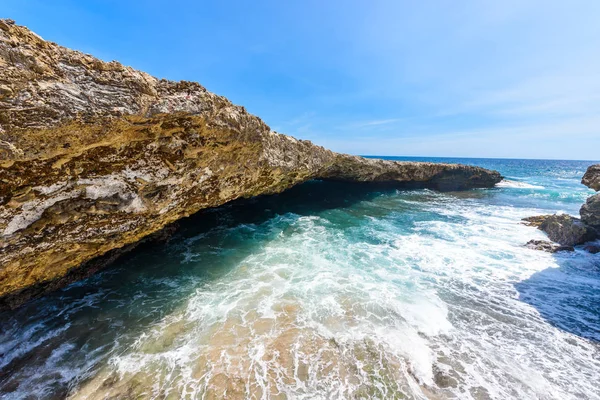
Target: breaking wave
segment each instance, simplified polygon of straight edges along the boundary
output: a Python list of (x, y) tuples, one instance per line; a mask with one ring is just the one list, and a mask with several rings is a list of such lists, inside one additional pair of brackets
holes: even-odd
[(531, 184), (524, 182), (523, 182), (504, 179), (502, 181), (497, 184), (497, 187), (509, 188), (526, 189), (545, 189), (543, 186)]

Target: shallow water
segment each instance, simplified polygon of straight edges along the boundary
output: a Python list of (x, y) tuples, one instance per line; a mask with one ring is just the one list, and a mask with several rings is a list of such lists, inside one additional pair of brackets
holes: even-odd
[(508, 179), (496, 189), (449, 193), (420, 190), (373, 189), (366, 186), (312, 181), (280, 195), (239, 202), (201, 213), (182, 222), (178, 233), (166, 243), (145, 245), (100, 274), (9, 313), (0, 314), (0, 394), (7, 399), (44, 398), (102, 399), (107, 398), (268, 398), (327, 399), (332, 398), (433, 399), (600, 399), (600, 256), (581, 251), (552, 255), (522, 247), (529, 239), (544, 239), (543, 233), (518, 223), (522, 217), (559, 211), (574, 214), (592, 192), (578, 182), (590, 162), (554, 161), (433, 159), (437, 161), (464, 162), (497, 169)]

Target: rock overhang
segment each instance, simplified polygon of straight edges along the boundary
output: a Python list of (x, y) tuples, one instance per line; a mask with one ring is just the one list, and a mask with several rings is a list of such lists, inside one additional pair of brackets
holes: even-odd
[(236, 199), (277, 193), (311, 179), (338, 180), (365, 183), (391, 184), (449, 190), (492, 187), (502, 179), (499, 173), (476, 167), (453, 164), (398, 162), (366, 158), (336, 153), (306, 141), (273, 132), (262, 120), (194, 82), (174, 82), (156, 78), (116, 62), (107, 63), (85, 54), (45, 41), (27, 29), (3, 19), (0, 23), (0, 201), (0, 298), (11, 307), (81, 276), (82, 266), (93, 264), (93, 270), (119, 252), (158, 232), (173, 222), (206, 208), (215, 207)]

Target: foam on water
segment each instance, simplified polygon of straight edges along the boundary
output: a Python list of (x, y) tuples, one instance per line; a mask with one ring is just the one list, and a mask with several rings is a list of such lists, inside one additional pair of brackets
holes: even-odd
[[(522, 217), (549, 212), (523, 193), (523, 187), (506, 186), (496, 190), (443, 194), (430, 191), (386, 191), (356, 198), (345, 192), (339, 204), (305, 209), (303, 196), (336, 184), (319, 182), (274, 200), (246, 204), (249, 216), (236, 220), (236, 209), (227, 207), (206, 216), (218, 221), (208, 229), (188, 228), (157, 254), (135, 256), (120, 268), (113, 269), (10, 316), (0, 336), (0, 389), (6, 398), (67, 397), (74, 399), (137, 398), (185, 398), (328, 399), (333, 398), (490, 399), (600, 399), (600, 257), (578, 249), (575, 253), (552, 255), (523, 247), (528, 240), (545, 238), (541, 232), (518, 223)], [(537, 178), (530, 189), (573, 193), (570, 187), (557, 189)], [(576, 205), (569, 200), (555, 200), (554, 207), (572, 213)], [(268, 217), (257, 218), (259, 210)]]
[(530, 184), (525, 182), (514, 181), (506, 179), (503, 180), (496, 185), (499, 187), (509, 188), (530, 189), (545, 189), (543, 186)]

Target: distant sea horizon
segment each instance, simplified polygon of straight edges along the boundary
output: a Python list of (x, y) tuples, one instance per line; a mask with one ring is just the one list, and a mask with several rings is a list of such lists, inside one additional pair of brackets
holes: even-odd
[(600, 159), (595, 160), (577, 159), (541, 158), (530, 158), (508, 157), (469, 157), (447, 156), (402, 156), (368, 155), (359, 154), (359, 156), (367, 158), (372, 158), (391, 159), (389, 160), (398, 159), (412, 159), (416, 160), (421, 159), (471, 159), (494, 160), (521, 160), (544, 161), (578, 161), (596, 163), (600, 163)]

